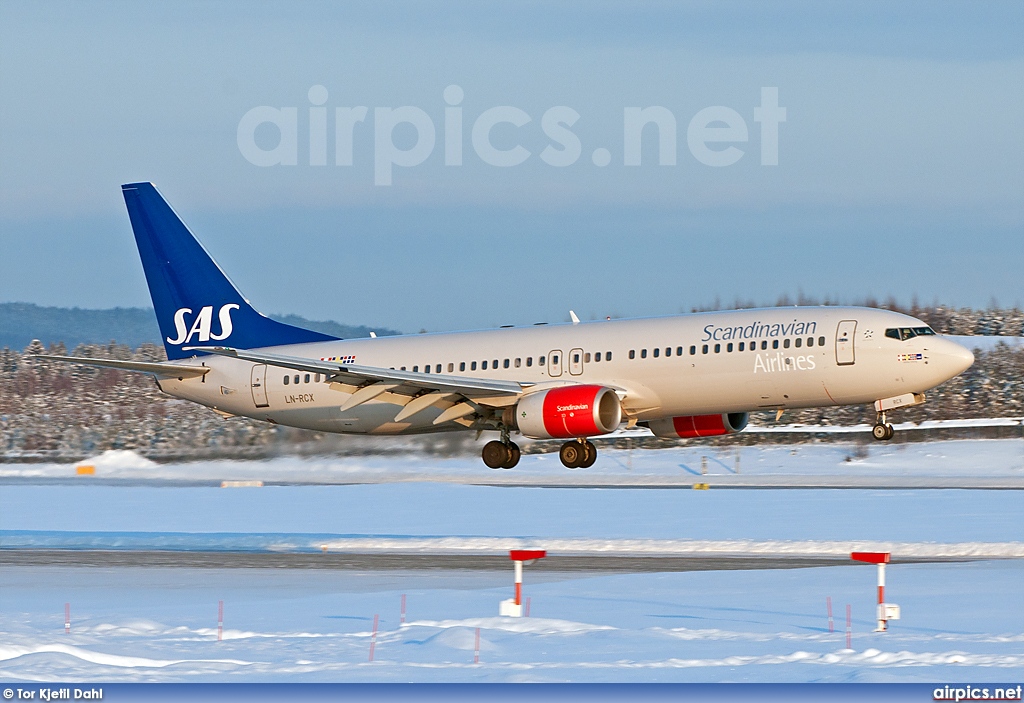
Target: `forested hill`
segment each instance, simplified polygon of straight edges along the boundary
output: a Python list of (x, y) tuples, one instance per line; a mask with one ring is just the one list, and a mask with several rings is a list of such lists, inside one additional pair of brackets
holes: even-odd
[[(153, 310), (146, 308), (83, 309), (75, 308), (45, 307), (29, 303), (0, 303), (0, 348), (22, 350), (34, 339), (39, 339), (47, 346), (62, 342), (69, 351), (79, 344), (107, 343), (113, 340), (134, 348), (144, 343), (163, 345)], [(367, 337), (373, 331), (380, 336), (400, 334), (394, 330), (346, 325), (331, 321), (311, 321), (296, 315), (269, 315), (279, 321), (343, 338)]]

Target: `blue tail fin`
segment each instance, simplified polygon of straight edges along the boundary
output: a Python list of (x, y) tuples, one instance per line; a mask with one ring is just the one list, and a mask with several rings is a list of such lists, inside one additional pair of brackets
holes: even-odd
[(195, 352), (182, 352), (183, 346), (222, 345), (245, 349), (280, 345), (333, 340), (331, 336), (274, 321), (257, 312), (238, 291), (151, 183), (123, 184), (122, 189), (168, 358), (173, 360), (192, 356)]

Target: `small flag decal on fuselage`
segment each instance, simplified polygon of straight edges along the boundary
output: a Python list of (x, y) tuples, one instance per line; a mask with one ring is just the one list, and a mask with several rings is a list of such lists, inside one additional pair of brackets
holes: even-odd
[(325, 361), (338, 362), (342, 364), (350, 364), (354, 363), (356, 359), (356, 355), (344, 355), (346, 356), (321, 357), (320, 361)]
[(923, 354), (919, 353), (913, 353), (909, 354), (898, 354), (898, 361), (903, 362), (918, 361), (923, 359)]

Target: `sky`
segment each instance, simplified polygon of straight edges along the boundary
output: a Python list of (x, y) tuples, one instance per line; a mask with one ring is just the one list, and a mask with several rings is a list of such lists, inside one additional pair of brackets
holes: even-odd
[(409, 331), (462, 329), (566, 320), (570, 308), (583, 317), (666, 315), (717, 304), (773, 304), (781, 295), (852, 303), (870, 298), (972, 306), (1024, 304), (1024, 4), (1017, 2), (544, 3), (22, 2), (0, 2), (0, 300), (93, 308), (151, 304), (118, 185), (151, 180), (258, 309)]

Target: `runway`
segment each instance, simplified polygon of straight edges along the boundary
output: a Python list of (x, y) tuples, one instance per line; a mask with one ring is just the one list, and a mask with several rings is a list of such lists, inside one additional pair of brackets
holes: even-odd
[(171, 478), (22, 477), (0, 477), (0, 486), (36, 485), (41, 486), (103, 486), (115, 488), (150, 487), (177, 488), (228, 488), (379, 485), (386, 484), (432, 484), (508, 488), (536, 488), (690, 490), (958, 490), (1024, 490), (1024, 476), (959, 476), (953, 477), (931, 476), (778, 475), (650, 476), (563, 474), (527, 475), (498, 471), (487, 474), (438, 474), (381, 478), (380, 474), (348, 475), (341, 477), (312, 477), (293, 480), (259, 480), (258, 485), (237, 485), (219, 479)]
[[(0, 550), (0, 566), (53, 566), (107, 568), (141, 567), (152, 568), (281, 569), (363, 571), (510, 571), (511, 565), (508, 556), (447, 554), (439, 555), (411, 554), (283, 554), (240, 552), (218, 552), (67, 550)], [(642, 573), (805, 568), (853, 564), (849, 558), (797, 556), (767, 557), (706, 556), (583, 556), (565, 555), (538, 560), (529, 566), (530, 572), (547, 572)], [(904, 557), (894, 559), (892, 563), (929, 563), (974, 561), (969, 557)]]

